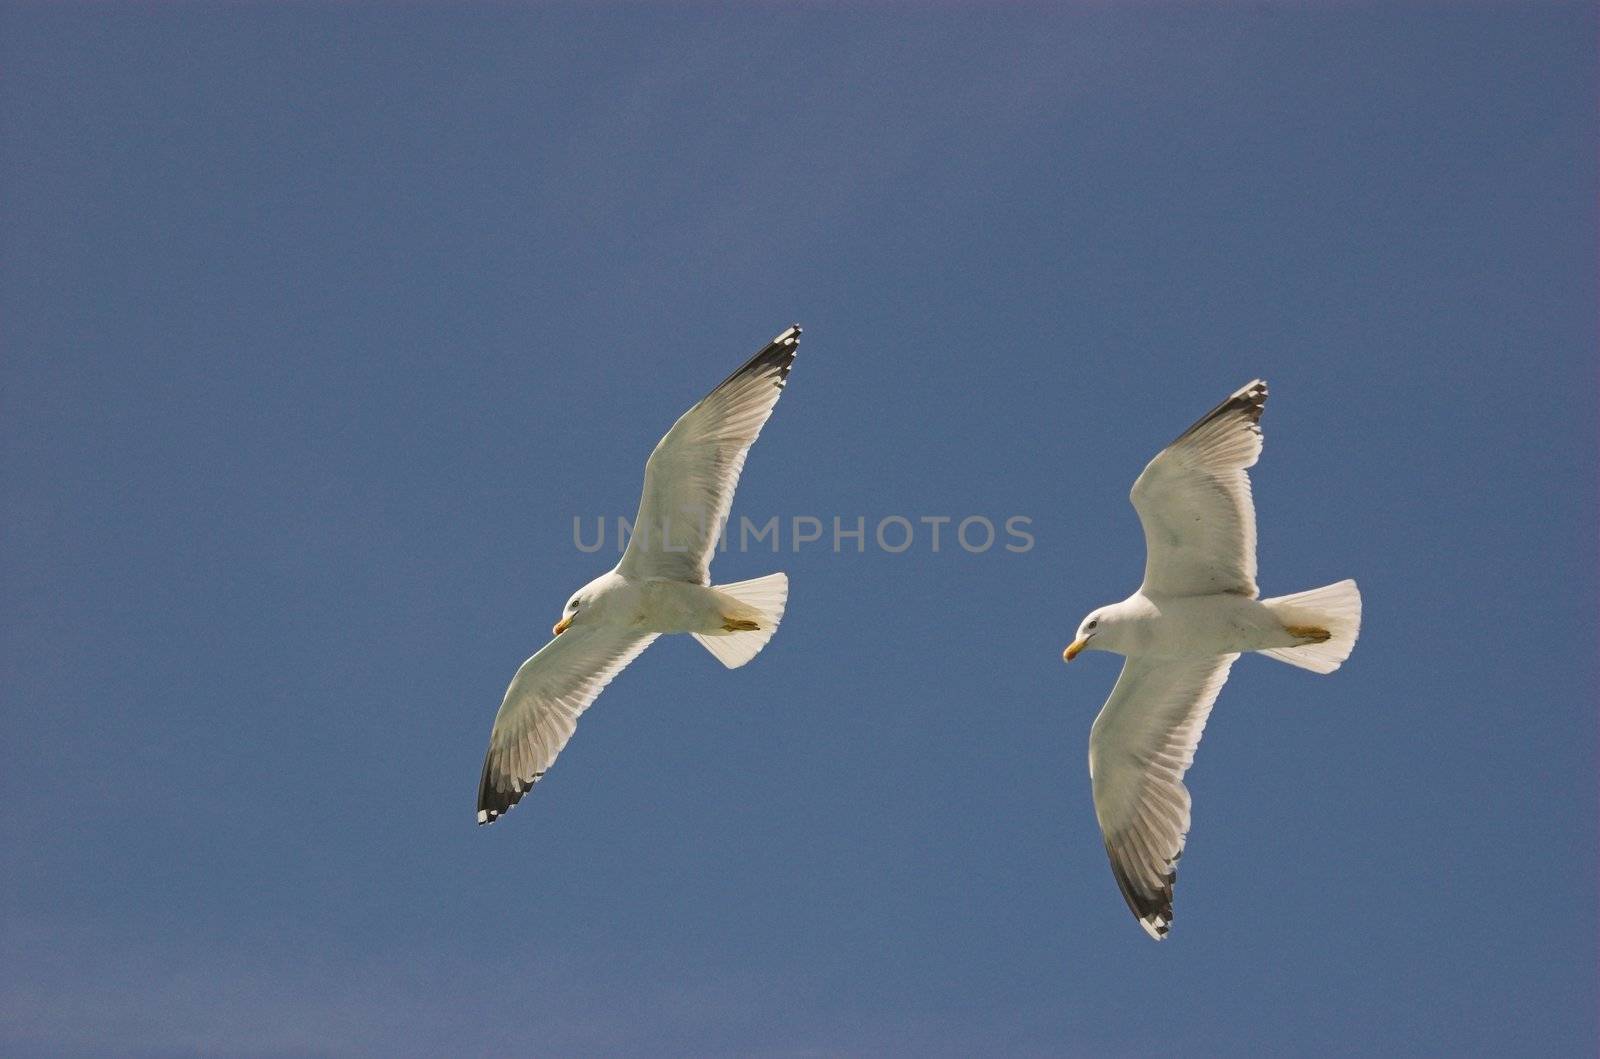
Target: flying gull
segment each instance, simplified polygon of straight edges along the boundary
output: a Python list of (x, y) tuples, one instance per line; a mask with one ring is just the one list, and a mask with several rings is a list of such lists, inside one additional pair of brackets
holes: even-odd
[(1239, 653), (1252, 650), (1317, 673), (1334, 672), (1351, 653), (1361, 625), (1361, 598), (1353, 579), (1284, 597), (1257, 599), (1255, 515), (1247, 469), (1255, 464), (1263, 447), (1259, 422), (1268, 393), (1264, 380), (1247, 384), (1187, 430), (1149, 463), (1133, 485), (1131, 499), (1143, 526), (1148, 554), (1143, 585), (1126, 600), (1097, 609), (1084, 619), (1063, 658), (1069, 662), (1084, 650), (1112, 651), (1126, 658), (1120, 677), (1090, 732), (1089, 763), (1095, 807), (1114, 876), (1128, 905), (1149, 936), (1161, 941), (1170, 929), (1175, 871), (1190, 823), (1190, 795), (1183, 783), (1211, 709)]
[(708, 567), (748, 452), (776, 405), (795, 357), (801, 330), (796, 324), (781, 333), (680, 418), (655, 447), (646, 464), (642, 499), (628, 545), (618, 565), (572, 594), (552, 632), (554, 638), (518, 668), (496, 716), (482, 770), (477, 803), (477, 823), (490, 824), (512, 808), (546, 772), (574, 732), (578, 717), (617, 674), (663, 633), (690, 633), (729, 669), (749, 662), (773, 636), (785, 610), (789, 582), (783, 573), (712, 587)]

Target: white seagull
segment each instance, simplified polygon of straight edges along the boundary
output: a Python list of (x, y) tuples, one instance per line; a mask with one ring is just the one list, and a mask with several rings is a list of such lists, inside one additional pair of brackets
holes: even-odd
[(1149, 463), (1132, 487), (1131, 499), (1143, 526), (1148, 554), (1143, 585), (1126, 600), (1099, 608), (1084, 619), (1063, 658), (1069, 662), (1084, 650), (1106, 650), (1126, 656), (1122, 672), (1090, 734), (1089, 763), (1096, 813), (1115, 878), (1129, 907), (1150, 936), (1161, 941), (1170, 930), (1175, 872), (1190, 824), (1190, 795), (1183, 783), (1211, 709), (1239, 653), (1252, 650), (1317, 673), (1334, 672), (1351, 653), (1361, 625), (1361, 598), (1353, 579), (1284, 597), (1258, 600), (1255, 515), (1247, 469), (1255, 464), (1263, 447), (1259, 422), (1268, 393), (1264, 380), (1245, 385), (1186, 431)]
[(482, 770), (477, 803), (477, 823), (489, 824), (509, 810), (546, 772), (574, 732), (578, 718), (604, 687), (661, 633), (690, 633), (727, 667), (736, 668), (751, 660), (773, 636), (785, 610), (788, 586), (785, 573), (719, 586), (710, 585), (709, 566), (748, 452), (776, 405), (795, 357), (801, 330), (797, 324), (782, 332), (678, 420), (657, 445), (646, 462), (643, 493), (630, 542), (617, 566), (572, 594), (552, 631), (554, 638), (518, 668), (496, 716)]

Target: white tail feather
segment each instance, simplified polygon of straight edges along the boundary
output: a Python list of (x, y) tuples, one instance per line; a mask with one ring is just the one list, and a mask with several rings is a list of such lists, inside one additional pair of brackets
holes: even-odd
[(722, 634), (694, 634), (695, 639), (728, 668), (738, 668), (753, 659), (773, 636), (783, 616), (787, 601), (788, 583), (786, 574), (780, 572), (756, 579), (713, 587), (716, 591), (731, 597), (754, 613), (760, 629)]
[(1320, 673), (1332, 673), (1350, 656), (1360, 631), (1362, 608), (1361, 597), (1355, 581), (1348, 579), (1330, 585), (1290, 595), (1261, 600), (1284, 625), (1309, 626), (1326, 629), (1331, 635), (1327, 641), (1265, 650), (1261, 653), (1293, 665)]

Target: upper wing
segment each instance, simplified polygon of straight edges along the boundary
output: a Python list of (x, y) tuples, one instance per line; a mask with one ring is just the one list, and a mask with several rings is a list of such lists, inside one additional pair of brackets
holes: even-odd
[(1237, 653), (1194, 660), (1147, 662), (1130, 657), (1091, 731), (1089, 761), (1096, 812), (1113, 871), (1125, 900), (1146, 931), (1159, 941), (1170, 928), (1175, 870), (1190, 823), (1190, 795), (1181, 780), (1192, 760), (1210, 711)]
[(545, 773), (574, 732), (578, 717), (594, 700), (603, 688), (655, 639), (655, 634), (641, 634), (604, 626), (577, 626), (558, 636), (522, 664), (513, 679), (496, 716), (480, 779), (477, 816), (478, 824), (490, 823), (510, 809)]
[(1238, 391), (1187, 430), (1149, 463), (1132, 487), (1131, 500), (1141, 520), (1147, 544), (1147, 562), (1142, 592), (1148, 595), (1180, 596), (1229, 592), (1253, 598), (1257, 597), (1255, 517), (1247, 468), (1255, 464), (1263, 447), (1259, 422), (1268, 393), (1266, 382), (1257, 379)]
[(801, 331), (798, 324), (785, 330), (678, 420), (658, 444), (647, 461), (642, 498), (630, 542), (617, 569), (630, 578), (656, 577), (709, 585), (709, 562), (723, 522), (727, 517), (746, 455), (776, 404), (794, 360)]

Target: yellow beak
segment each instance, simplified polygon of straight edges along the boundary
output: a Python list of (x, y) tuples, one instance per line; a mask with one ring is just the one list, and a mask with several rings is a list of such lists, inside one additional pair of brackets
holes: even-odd
[(1081, 653), (1087, 642), (1087, 638), (1076, 640), (1065, 649), (1063, 653), (1063, 660), (1070, 663), (1074, 659)]
[(572, 617), (568, 616), (561, 619), (552, 629), (552, 634), (558, 636), (567, 630), (572, 625)]

